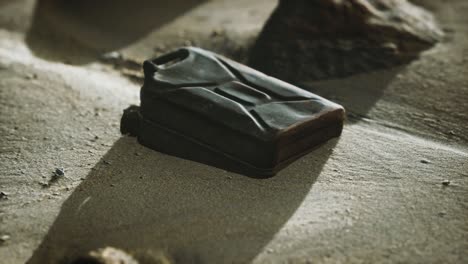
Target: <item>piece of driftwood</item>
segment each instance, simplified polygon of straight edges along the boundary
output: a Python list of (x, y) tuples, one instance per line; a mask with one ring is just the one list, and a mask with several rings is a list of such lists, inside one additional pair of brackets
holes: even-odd
[(270, 75), (289, 81), (317, 80), (343, 77), (358, 73), (376, 70), (403, 64), (413, 60), (422, 52), (440, 41), (443, 35), (431, 14), (427, 11), (405, 0), (280, 0), (279, 4), (262, 31), (251, 53), (249, 65)]

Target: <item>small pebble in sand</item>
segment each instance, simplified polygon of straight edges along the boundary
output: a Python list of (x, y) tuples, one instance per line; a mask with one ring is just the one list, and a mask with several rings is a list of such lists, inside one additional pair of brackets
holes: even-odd
[(111, 52), (107, 52), (109, 53), (102, 54), (101, 59), (104, 60), (118, 60), (123, 58), (122, 54), (117, 51), (113, 51)]
[(1, 193), (0, 191), (0, 199), (4, 199), (7, 200), (8, 198), (8, 194), (2, 191)]
[(166, 46), (162, 44), (159, 45), (153, 48), (154, 51), (157, 52), (161, 52), (165, 50), (166, 50)]
[(33, 79), (37, 79), (37, 74), (33, 73), (35, 74), (30, 74), (26, 75), (26, 79), (30, 80)]
[(428, 164), (431, 163), (429, 160), (425, 159), (421, 159), (420, 162), (424, 164)]
[(8, 235), (1, 235), (0, 238), (0, 243), (3, 243), (9, 240), (10, 240), (11, 237)]
[(54, 176), (59, 177), (63, 177), (65, 175), (65, 171), (64, 168), (63, 168), (59, 167), (61, 168), (56, 168), (54, 172)]
[(218, 29), (216, 29), (212, 31), (211, 36), (212, 37), (217, 37), (223, 34), (224, 32), (225, 31)]
[(451, 181), (446, 179), (447, 180), (444, 180), (442, 181), (442, 185), (446, 186), (450, 185)]

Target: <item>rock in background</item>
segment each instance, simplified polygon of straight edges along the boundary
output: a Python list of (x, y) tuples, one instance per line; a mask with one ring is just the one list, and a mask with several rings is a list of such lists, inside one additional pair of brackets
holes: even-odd
[(438, 27), (430, 13), (404, 0), (281, 0), (278, 6), (265, 26), (252, 51), (250, 61), (251, 66), (281, 79), (292, 81), (303, 80), (318, 80), (349, 76), (358, 73), (376, 70), (406, 63), (418, 57), (419, 53), (429, 48), (438, 42), (443, 37), (443, 33)]

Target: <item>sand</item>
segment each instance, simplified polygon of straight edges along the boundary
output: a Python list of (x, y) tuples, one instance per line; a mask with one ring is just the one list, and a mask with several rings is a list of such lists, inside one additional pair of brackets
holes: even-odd
[[(195, 3), (135, 35), (126, 35), (126, 28), (121, 28), (122, 39), (113, 43), (96, 29), (76, 22), (76, 18), (62, 17), (54, 13), (49, 1), (5, 1), (0, 2), (0, 190), (8, 195), (0, 200), (0, 236), (9, 235), (0, 245), (0, 263), (49, 263), (66, 262), (89, 250), (107, 246), (121, 248), (132, 253), (169, 259), (177, 263), (468, 263), (468, 26), (468, 1), (456, 0), (441, 3), (437, 0), (417, 1), (433, 12), (446, 32), (445, 40), (405, 67), (358, 75), (346, 79), (315, 82), (306, 79), (298, 85), (345, 105), (349, 114), (342, 136), (329, 142), (291, 165), (271, 179), (259, 180), (155, 152), (138, 144), (134, 138), (122, 137), (119, 132), (119, 122), (122, 110), (130, 104), (138, 102), (139, 83), (138, 73), (126, 66), (116, 68), (100, 59), (103, 53), (116, 50), (134, 63), (187, 43), (211, 49), (243, 62), (249, 48), (277, 1), (235, 1), (221, 0)], [(50, 182), (52, 175), (57, 167), (64, 167), (65, 176)], [(49, 21), (67, 21), (58, 27)], [(130, 69), (137, 77), (128, 79)], [(38, 18), (38, 9), (45, 13)]]

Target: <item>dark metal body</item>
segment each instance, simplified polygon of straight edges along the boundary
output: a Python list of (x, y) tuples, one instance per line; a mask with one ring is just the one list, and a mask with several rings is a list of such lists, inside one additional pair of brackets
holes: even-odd
[(144, 63), (145, 81), (141, 91), (141, 107), (131, 107), (124, 112), (121, 125), (122, 133), (137, 136), (140, 143), (158, 151), (216, 166), (224, 169), (254, 176), (270, 176), (317, 145), (341, 134), (345, 110), (341, 106), (299, 88), (266, 75), (216, 54), (197, 48), (183, 48)]

